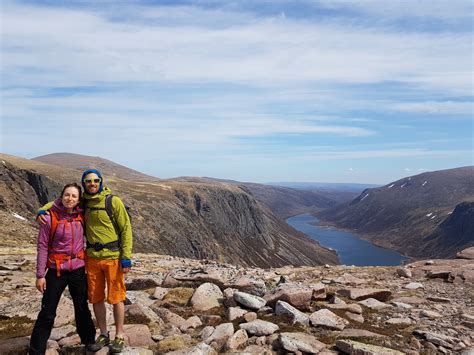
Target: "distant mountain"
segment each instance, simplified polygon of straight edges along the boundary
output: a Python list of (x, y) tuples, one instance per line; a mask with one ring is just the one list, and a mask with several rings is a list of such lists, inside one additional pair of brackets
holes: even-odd
[(346, 191), (358, 193), (368, 188), (373, 188), (380, 187), (380, 184), (371, 184), (349, 183), (335, 183), (313, 182), (272, 182), (267, 185), (280, 186), (298, 189), (311, 190), (327, 190)]
[(333, 199), (329, 198), (326, 194), (314, 191), (295, 189), (284, 187), (250, 183), (244, 183), (242, 186), (258, 200), (262, 202), (271, 209), (273, 213), (274, 213), (282, 219), (285, 219), (295, 215), (306, 213), (319, 211), (331, 207), (336, 206), (337, 202)]
[(327, 222), (331, 222), (338, 227), (348, 229), (368, 239), (377, 244), (390, 248), (414, 257), (454, 257), (457, 252), (469, 246), (474, 245), (473, 221), (474, 183), (474, 167), (465, 167), (424, 173), (402, 179), (378, 188), (364, 190), (357, 198), (350, 202), (318, 213), (319, 218)]
[(159, 180), (157, 177), (150, 176), (103, 158), (77, 154), (71, 153), (55, 153), (41, 156), (31, 159), (33, 160), (42, 162), (48, 164), (56, 165), (72, 169), (83, 171), (87, 169), (94, 168), (98, 169), (105, 175), (110, 178), (119, 178), (128, 180), (151, 181)]
[(247, 182), (242, 182), (226, 179), (219, 179), (207, 177), (179, 177), (168, 180), (170, 181), (227, 183), (240, 186), (255, 197), (258, 200), (266, 205), (272, 212), (283, 220), (292, 216), (305, 213), (311, 213), (319, 211), (353, 199), (359, 194), (348, 190), (349, 183), (346, 189), (340, 190), (329, 188), (323, 188), (319, 189), (313, 188), (304, 189)]
[[(266, 267), (289, 265), (317, 265), (338, 263), (337, 255), (332, 251), (322, 247), (307, 236), (293, 229), (277, 218), (271, 211), (238, 185), (220, 183), (149, 180), (138, 181), (139, 177), (115, 163), (100, 167), (104, 172), (106, 184), (131, 207), (134, 231), (134, 250), (200, 259), (212, 259), (239, 265)], [(28, 231), (35, 226), (32, 222), (37, 209), (40, 205), (56, 197), (65, 183), (78, 180), (82, 169), (102, 161), (95, 159), (77, 170), (83, 164), (83, 156), (78, 157), (79, 162), (74, 162), (75, 155), (68, 155), (69, 165), (76, 169), (0, 154), (0, 229), (0, 234), (17, 238), (15, 243), (33, 242), (34, 236), (27, 237), (19, 230)], [(109, 173), (115, 174), (115, 178), (110, 177)], [(22, 221), (19, 216), (27, 219)]]

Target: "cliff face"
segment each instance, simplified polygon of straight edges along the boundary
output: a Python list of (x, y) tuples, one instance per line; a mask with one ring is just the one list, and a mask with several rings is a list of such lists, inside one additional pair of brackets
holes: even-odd
[(459, 251), (470, 246), (474, 245), (474, 233), (469, 233), (472, 229), (472, 217), (471, 206), (474, 199), (474, 167), (459, 168), (425, 173), (399, 180), (382, 187), (373, 189), (367, 189), (351, 202), (333, 209), (329, 209), (319, 214), (321, 219), (332, 222), (337, 226), (349, 229), (369, 239), (377, 244), (400, 251), (414, 257), (452, 257)]
[[(238, 186), (223, 183), (161, 182), (160, 180), (135, 182), (105, 176), (105, 183), (130, 206), (134, 231), (134, 251), (152, 252), (199, 259), (205, 258), (218, 260), (240, 265), (267, 267), (289, 265), (310, 265), (333, 264), (338, 262), (336, 254), (320, 246), (307, 237), (289, 227), (278, 219), (252, 196)], [(1, 196), (0, 203), (0, 210), (11, 216), (14, 212), (32, 221), (38, 207), (45, 202), (58, 196), (63, 185), (68, 182), (77, 181), (82, 172), (57, 166), (35, 163), (32, 170), (28, 160), (11, 159), (7, 156), (0, 156), (6, 162), (1, 166), (0, 185)], [(0, 228), (7, 232), (11, 226), (7, 224)]]
[(454, 257), (459, 250), (462, 250), (465, 245), (474, 245), (474, 202), (464, 202), (457, 205), (451, 215), (446, 219), (427, 237), (422, 240), (427, 244), (424, 249), (427, 256)]

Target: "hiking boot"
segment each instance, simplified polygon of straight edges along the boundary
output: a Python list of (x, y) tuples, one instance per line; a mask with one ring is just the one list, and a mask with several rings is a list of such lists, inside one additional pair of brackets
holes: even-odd
[(118, 353), (122, 352), (123, 349), (125, 344), (124, 339), (123, 337), (115, 337), (113, 341), (110, 345), (110, 352), (113, 353)]
[(96, 352), (103, 348), (105, 346), (109, 345), (110, 341), (109, 333), (106, 334), (108, 335), (105, 335), (101, 334), (93, 344), (89, 344), (86, 346), (86, 350), (90, 352)]

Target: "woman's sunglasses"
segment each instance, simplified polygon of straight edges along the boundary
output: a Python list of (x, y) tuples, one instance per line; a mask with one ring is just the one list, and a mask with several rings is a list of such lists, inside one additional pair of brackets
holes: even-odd
[(100, 183), (101, 181), (101, 179), (99, 178), (95, 178), (97, 179), (86, 179), (82, 180), (85, 181), (83, 182), (87, 184), (94, 183)]

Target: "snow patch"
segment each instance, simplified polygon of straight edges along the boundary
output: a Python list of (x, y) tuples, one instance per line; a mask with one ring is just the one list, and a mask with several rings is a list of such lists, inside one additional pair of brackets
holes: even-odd
[(14, 212), (12, 214), (14, 217), (24, 221), (25, 220), (27, 219), (18, 214)]
[(359, 201), (363, 201), (367, 196), (368, 198), (369, 194), (367, 194)]
[(388, 186), (388, 188), (392, 188), (394, 185), (395, 184), (390, 184), (392, 185)]
[(430, 213), (425, 216), (429, 217), (434, 213)]
[(5, 165), (6, 165), (6, 163), (3, 159), (2, 161), (2, 164)]
[(427, 183), (427, 181), (424, 181), (422, 185), (423, 186), (425, 186)]
[(430, 218), (433, 219), (437, 216), (435, 215), (434, 215)]
[(402, 189), (405, 185), (406, 186), (407, 183), (405, 183), (400, 186)]

